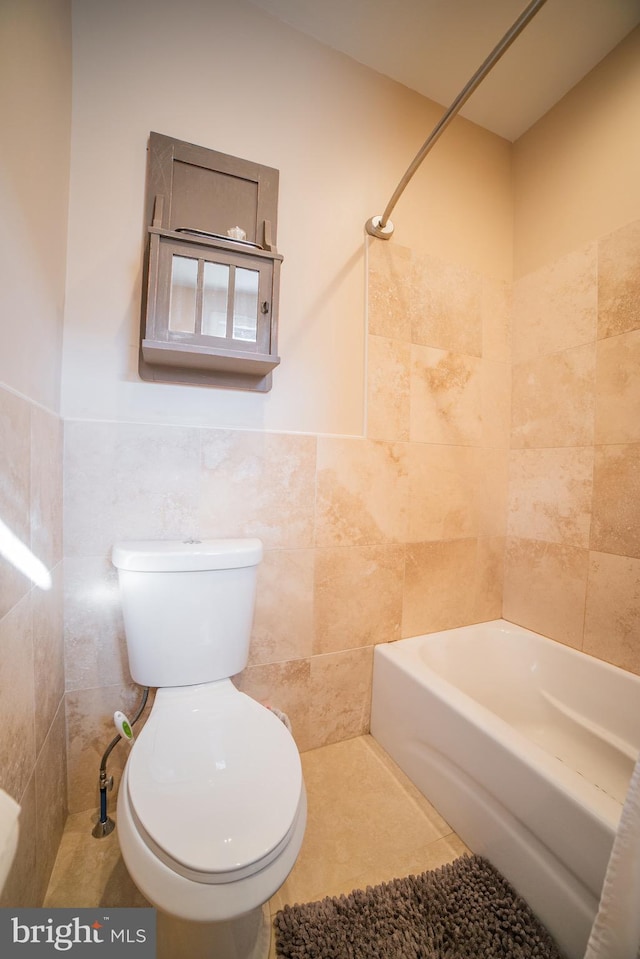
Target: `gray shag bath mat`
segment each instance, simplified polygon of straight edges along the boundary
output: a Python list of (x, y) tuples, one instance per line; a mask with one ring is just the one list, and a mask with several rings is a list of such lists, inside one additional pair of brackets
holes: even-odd
[(562, 955), (550, 935), (537, 919), (525, 901), (487, 860), (474, 855), (462, 857), (436, 870), (386, 883), (340, 896), (302, 905), (286, 906), (275, 917), (277, 959), (562, 959)]

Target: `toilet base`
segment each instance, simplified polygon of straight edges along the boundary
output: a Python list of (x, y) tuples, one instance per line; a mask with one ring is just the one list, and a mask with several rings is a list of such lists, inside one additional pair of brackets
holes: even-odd
[(198, 922), (181, 919), (158, 910), (157, 915), (157, 959), (227, 959), (268, 959), (270, 947), (271, 925), (268, 903), (236, 919), (218, 922)]

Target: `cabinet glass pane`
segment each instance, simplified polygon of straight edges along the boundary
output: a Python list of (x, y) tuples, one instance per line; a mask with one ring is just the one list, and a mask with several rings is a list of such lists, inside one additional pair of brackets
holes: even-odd
[(258, 300), (259, 275), (258, 271), (241, 268), (236, 268), (235, 275), (235, 288), (233, 318), (233, 339), (255, 342), (257, 338)]
[(204, 261), (203, 286), (202, 333), (209, 336), (227, 337), (227, 317), (229, 274), (229, 266), (221, 264)]
[(172, 267), (169, 314), (169, 330), (179, 332), (194, 333), (196, 317), (196, 299), (198, 264), (198, 260), (180, 256), (172, 255)]

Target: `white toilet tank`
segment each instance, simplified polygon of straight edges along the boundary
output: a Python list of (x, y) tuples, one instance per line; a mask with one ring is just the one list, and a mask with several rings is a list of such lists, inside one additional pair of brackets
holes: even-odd
[(248, 538), (180, 542), (168, 541), (138, 541), (115, 544), (111, 559), (118, 572), (131, 676), (139, 685), (157, 687), (193, 685), (231, 677), (243, 669), (247, 661), (254, 608), (257, 571), (263, 552), (261, 540)]

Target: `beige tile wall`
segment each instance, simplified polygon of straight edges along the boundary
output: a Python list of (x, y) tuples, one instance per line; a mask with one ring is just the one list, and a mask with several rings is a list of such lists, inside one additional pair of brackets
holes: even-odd
[[(70, 809), (75, 811), (96, 805), (99, 758), (114, 733), (109, 718), (115, 708), (133, 709), (137, 693), (128, 674), (115, 573), (109, 561), (111, 545), (118, 539), (257, 535), (267, 548), (259, 573), (255, 620), (249, 665), (237, 681), (241, 689), (290, 713), (300, 749), (308, 749), (361, 734), (368, 730), (373, 648), (378, 643), (500, 615), (505, 527), (509, 406), (509, 298), (507, 286), (392, 244), (370, 244), (369, 426), (365, 438), (288, 434), (119, 423), (67, 422), (65, 426), (65, 587)], [(115, 774), (126, 758), (120, 745), (109, 764)]]
[(368, 431), (370, 439), (401, 443), (408, 475), (407, 522), (405, 536), (401, 631), (402, 637), (493, 618), (500, 615), (507, 487), (510, 404), (510, 325), (511, 303), (509, 285), (430, 256), (416, 254), (394, 243), (375, 242), (369, 244)]
[[(633, 267), (640, 253), (640, 229), (636, 223), (517, 281), (511, 298), (510, 285), (390, 243), (369, 243), (368, 425), (365, 438), (290, 434), (119, 423), (67, 422), (65, 437), (65, 543), (67, 698), (70, 808), (75, 811), (96, 805), (99, 758), (113, 733), (109, 717), (115, 708), (133, 709), (138, 694), (128, 674), (115, 573), (108, 559), (117, 539), (258, 535), (267, 549), (259, 574), (257, 604), (249, 664), (237, 681), (241, 689), (290, 713), (301, 750), (361, 734), (368, 729), (373, 648), (377, 643), (502, 616), (635, 671), (640, 671), (640, 421), (636, 372), (640, 351), (640, 289)], [(116, 774), (126, 758), (120, 746), (110, 764)]]
[(640, 375), (640, 221), (630, 224), (518, 280), (514, 286), (513, 347), (513, 408), (507, 555), (504, 592), (504, 617), (640, 674)]
[[(390, 243), (369, 242), (368, 423), (366, 437), (337, 437), (118, 423), (68, 422), (65, 443), (65, 579), (70, 808), (74, 811), (96, 805), (99, 758), (113, 733), (109, 717), (115, 708), (133, 709), (138, 695), (128, 673), (111, 547), (117, 539), (259, 535), (265, 544), (249, 665), (237, 681), (241, 689), (290, 713), (301, 750), (361, 734), (368, 728), (373, 646), (416, 634), (502, 616), (628, 668), (640, 672), (640, 423), (636, 369), (640, 351), (639, 290), (631, 268), (640, 252), (640, 229), (634, 224), (517, 281), (512, 298), (509, 285)], [(126, 758), (120, 746), (110, 764), (116, 774)]]
[(17, 394), (0, 387), (0, 520), (43, 562), (51, 574), (53, 583), (49, 591), (37, 588), (0, 553), (0, 785), (22, 805), (20, 843), (17, 858), (0, 901), (0, 906), (37, 905), (42, 902), (66, 818), (67, 808), (62, 609), (62, 428), (58, 417)]

